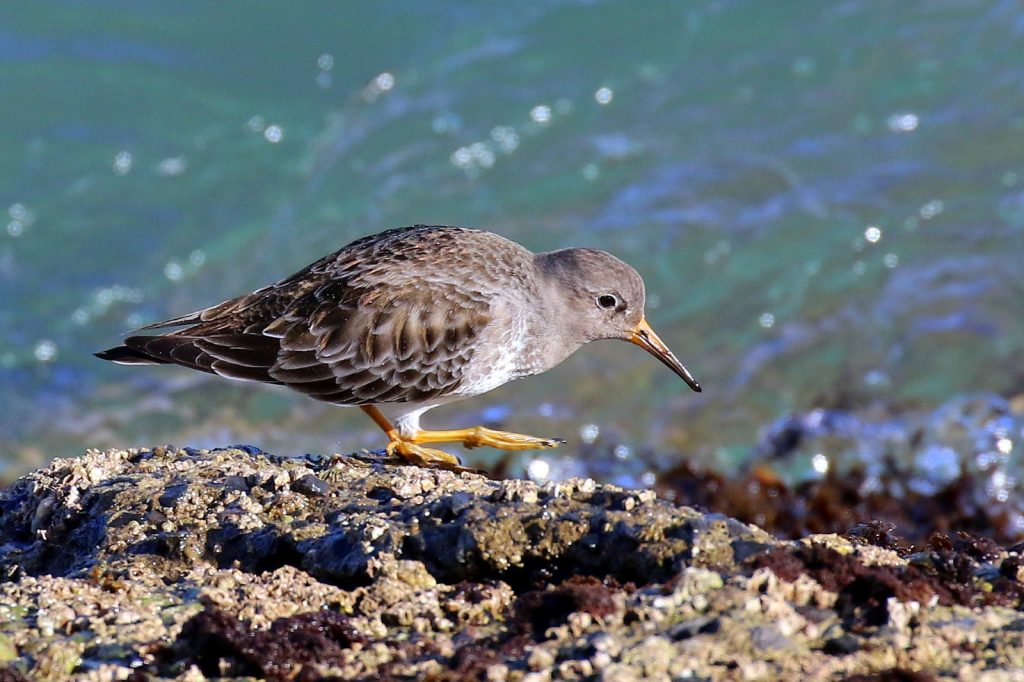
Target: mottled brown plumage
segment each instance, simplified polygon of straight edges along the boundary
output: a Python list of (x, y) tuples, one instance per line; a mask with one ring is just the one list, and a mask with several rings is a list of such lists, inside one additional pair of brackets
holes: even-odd
[[(435, 405), (483, 392), (515, 378), (548, 370), (590, 339), (623, 337), (646, 347), (699, 390), (698, 386), (646, 325), (643, 317), (644, 285), (633, 269), (607, 253), (586, 249), (570, 249), (536, 255), (508, 239), (483, 231), (441, 226), (416, 226), (386, 231), (357, 240), (286, 279), (243, 296), (143, 329), (184, 328), (164, 334), (130, 336), (121, 346), (96, 354), (102, 358), (126, 364), (177, 364), (230, 378), (283, 385), (329, 403), (362, 406), (391, 436), (393, 449), (417, 463), (451, 463), (442, 452), (416, 446), (416, 442), (434, 442), (437, 432), (420, 432), (419, 415)], [(478, 431), (454, 440), (519, 449), (554, 446), (556, 441), (509, 434), (522, 440), (483, 435)], [(397, 422), (396, 429), (376, 408), (385, 408)]]

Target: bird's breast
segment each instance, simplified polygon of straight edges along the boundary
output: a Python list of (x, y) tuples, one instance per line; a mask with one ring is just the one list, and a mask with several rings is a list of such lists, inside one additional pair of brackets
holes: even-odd
[(530, 337), (530, 328), (526, 315), (510, 313), (506, 315), (498, 315), (500, 323), (488, 325), (478, 339), (472, 357), (457, 392), (462, 395), (475, 395), (489, 391), (515, 379), (540, 372), (544, 370), (536, 356), (535, 349)]

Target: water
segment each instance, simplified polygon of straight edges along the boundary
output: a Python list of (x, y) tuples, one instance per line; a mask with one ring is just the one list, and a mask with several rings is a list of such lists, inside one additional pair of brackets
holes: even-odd
[[(626, 344), (596, 343), (550, 373), (430, 414), (427, 425), (447, 426), (482, 420), (519, 430), (571, 438), (563, 463), (553, 458), (534, 468), (583, 467), (611, 480), (642, 450), (732, 466), (755, 453), (759, 430), (790, 412), (870, 406), (930, 411), (979, 393), (1012, 398), (1024, 391), (1024, 108), (1024, 14), (1011, 2), (647, 2), (549, 2), (486, 5), (471, 3), (274, 4), (256, 3), (30, 3), (0, 7), (0, 271), (1, 476), (91, 447), (176, 443), (197, 446), (250, 442), (283, 454), (380, 447), (381, 437), (364, 417), (276, 390), (220, 381), (173, 368), (120, 368), (90, 357), (133, 327), (205, 306), (282, 277), (356, 237), (398, 225), (435, 222), (491, 228), (538, 250), (583, 244), (612, 250), (636, 266), (648, 281), (651, 323), (706, 387), (698, 396), (654, 360)], [(620, 454), (591, 462), (590, 435)]]

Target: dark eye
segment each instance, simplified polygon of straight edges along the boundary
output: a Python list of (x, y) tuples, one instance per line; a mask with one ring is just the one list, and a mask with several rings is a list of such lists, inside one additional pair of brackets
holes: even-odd
[(596, 302), (599, 307), (605, 309), (614, 309), (618, 304), (618, 300), (615, 295), (608, 294), (597, 296)]

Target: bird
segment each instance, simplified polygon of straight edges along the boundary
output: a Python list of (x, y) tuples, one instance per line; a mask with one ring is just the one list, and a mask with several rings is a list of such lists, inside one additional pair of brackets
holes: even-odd
[(281, 385), (330, 404), (360, 407), (387, 436), (386, 454), (410, 465), (461, 470), (459, 458), (427, 445), (449, 443), (511, 451), (554, 448), (565, 441), (477, 427), (449, 430), (424, 430), (420, 416), (434, 407), (485, 393), (512, 380), (550, 370), (588, 342), (603, 339), (626, 340), (648, 351), (699, 393), (702, 387), (653, 330), (645, 317), (645, 284), (636, 270), (609, 252), (588, 248), (571, 248), (537, 253), (490, 231), (441, 225), (416, 225), (379, 232), (356, 240), (276, 283), (191, 313), (145, 326), (124, 340), (120, 345), (94, 354), (101, 359), (128, 365), (174, 364), (236, 380)]

